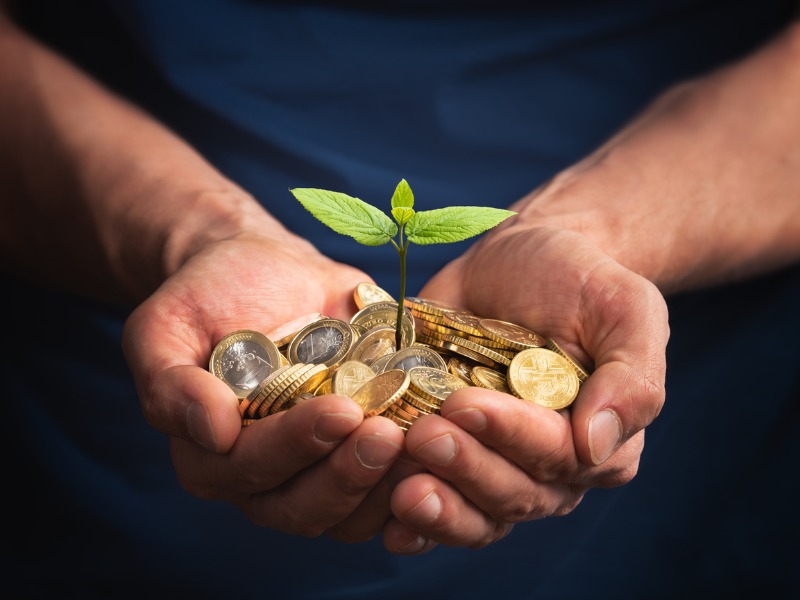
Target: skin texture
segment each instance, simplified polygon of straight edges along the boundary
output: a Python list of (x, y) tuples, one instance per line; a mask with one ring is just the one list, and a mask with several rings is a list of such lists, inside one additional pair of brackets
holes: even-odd
[[(743, 61), (671, 89), (601, 148), (509, 207), (520, 213), (480, 238), (470, 250), (438, 273), (419, 294), (523, 325), (558, 341), (594, 372), (571, 408), (557, 412), (476, 387), (453, 392), (440, 414), (420, 418), (405, 435), (382, 416), (365, 419), (359, 406), (349, 398), (329, 394), (241, 429), (236, 396), (206, 368), (214, 344), (233, 329), (270, 330), (302, 314), (315, 312), (346, 319), (354, 312), (352, 289), (369, 275), (329, 259), (273, 219), (252, 197), (224, 177), (178, 137), (19, 31), (10, 19), (0, 17), (0, 115), (0, 147), (0, 260), (3, 268), (48, 286), (74, 290), (135, 308), (125, 326), (123, 346), (147, 421), (170, 438), (173, 466), (184, 488), (197, 497), (230, 501), (257, 525), (305, 536), (328, 535), (351, 543), (381, 535), (388, 552), (423, 553), (440, 544), (478, 548), (503, 538), (517, 522), (570, 513), (590, 488), (623, 485), (636, 475), (646, 430), (663, 405), (669, 323), (664, 294), (739, 279), (794, 263), (800, 256), (800, 103), (800, 28), (796, 25)], [(42, 163), (53, 166), (47, 178), (39, 176)]]

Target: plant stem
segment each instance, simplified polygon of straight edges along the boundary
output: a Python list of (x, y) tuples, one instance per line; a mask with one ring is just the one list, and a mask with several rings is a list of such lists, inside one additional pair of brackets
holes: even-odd
[(399, 243), (396, 247), (400, 261), (400, 289), (396, 322), (395, 343), (397, 352), (402, 349), (402, 326), (404, 314), (404, 304), (406, 281), (406, 256), (408, 243), (403, 241), (403, 231), (404, 227), (401, 225), (398, 232), (398, 239)]

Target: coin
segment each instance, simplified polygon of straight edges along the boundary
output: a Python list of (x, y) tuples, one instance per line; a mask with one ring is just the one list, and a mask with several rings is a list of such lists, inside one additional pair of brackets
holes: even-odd
[(573, 402), (579, 390), (580, 384), (576, 371), (565, 357), (547, 348), (532, 348), (521, 351), (512, 361), (508, 369), (507, 378), (509, 387), (516, 396), (556, 410), (566, 407)]
[(332, 375), (323, 381), (315, 388), (313, 392), (314, 396), (318, 396), (332, 393)]
[(323, 364), (311, 364), (309, 369), (304, 370), (300, 372), (288, 382), (285, 388), (278, 396), (272, 404), (269, 410), (269, 414), (273, 414), (287, 409), (292, 406), (295, 396), (311, 387), (315, 387), (324, 380), (328, 372), (328, 367)]
[(266, 336), (256, 331), (244, 329), (235, 331), (225, 336), (216, 344), (209, 361), (209, 370), (228, 385), (240, 399), (246, 398), (255, 387), (281, 365), (281, 358), (277, 346)]
[(441, 403), (454, 391), (461, 388), (468, 387), (468, 384), (448, 371), (444, 371), (430, 367), (421, 366), (412, 368), (409, 372), (410, 378), (409, 389), (426, 399), (435, 402)]
[(473, 367), (467, 362), (456, 357), (450, 357), (446, 363), (449, 371), (464, 381), (469, 384), (473, 384), (470, 374)]
[(444, 341), (450, 342), (456, 345), (467, 349), (486, 357), (495, 362), (507, 366), (511, 363), (511, 359), (504, 354), (471, 341), (467, 339), (456, 336), (448, 335), (444, 335)]
[(412, 310), (422, 313), (437, 315), (443, 315), (464, 310), (456, 306), (435, 300), (411, 296), (406, 296), (404, 300), (404, 304), (411, 307)]
[(376, 374), (382, 373), (392, 354), (387, 354), (373, 362), (370, 366)]
[(365, 383), (351, 396), (363, 409), (366, 417), (380, 415), (392, 404), (401, 398), (408, 388), (410, 380), (409, 374), (399, 369), (392, 369), (379, 374)]
[(443, 401), (426, 399), (409, 388), (403, 396), (403, 400), (420, 411), (429, 414), (439, 414)]
[(482, 366), (475, 366), (470, 373), (470, 380), (477, 386), (495, 390), (510, 394), (512, 393), (507, 384), (506, 376), (498, 371)]
[(355, 360), (370, 365), (380, 358), (395, 352), (395, 337), (396, 333), (395, 328), (387, 325), (378, 325), (367, 331), (354, 342), (351, 352), (348, 356), (348, 360)]
[(507, 347), (519, 350), (535, 347), (544, 347), (547, 341), (540, 335), (522, 326), (509, 322), (496, 319), (482, 318), (478, 320), (478, 328), (484, 336), (502, 343)]
[(358, 388), (369, 380), (375, 377), (376, 373), (365, 363), (355, 360), (348, 360), (339, 365), (334, 374), (332, 380), (332, 392), (336, 394), (348, 396), (352, 397)]
[(271, 390), (271, 385), (273, 381), (289, 368), (289, 365), (282, 365), (259, 383), (250, 393), (247, 397), (240, 402), (239, 409), (242, 415), (249, 418), (254, 418), (259, 407)]
[[(367, 305), (353, 316), (350, 321), (350, 325), (362, 327), (368, 331), (379, 326), (388, 326), (396, 330), (397, 323), (398, 303), (393, 301), (391, 302), (377, 302)], [(409, 309), (404, 307), (401, 324), (401, 341), (404, 348), (414, 343), (415, 339), (415, 324), (413, 315)]]
[(443, 357), (428, 347), (419, 345), (412, 345), (392, 354), (384, 366), (384, 370), (397, 369), (408, 371), (412, 368), (419, 366), (425, 366), (435, 368), (444, 371), (448, 369)]
[(447, 326), (468, 334), (478, 336), (483, 335), (479, 327), (480, 317), (469, 312), (456, 312), (443, 315), (443, 324)]
[(375, 284), (370, 282), (361, 282), (354, 288), (354, 299), (358, 308), (362, 309), (366, 306), (378, 302), (396, 302), (396, 300), (387, 292)]
[(344, 360), (351, 350), (354, 340), (353, 331), (349, 324), (338, 319), (326, 318), (314, 322), (307, 325), (298, 332), (290, 343), (287, 352), (287, 356), (292, 364), (307, 363), (324, 364), (330, 368), (334, 367)]
[(575, 370), (581, 383), (585, 382), (588, 378), (589, 374), (574, 357), (561, 347), (556, 341), (551, 338), (547, 338), (546, 347), (559, 354), (569, 361)]

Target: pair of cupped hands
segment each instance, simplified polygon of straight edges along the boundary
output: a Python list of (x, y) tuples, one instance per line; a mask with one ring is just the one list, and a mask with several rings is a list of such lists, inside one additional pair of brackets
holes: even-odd
[[(352, 291), (359, 282), (371, 280), (366, 273), (323, 256), (310, 243), (284, 230), (279, 236), (245, 232), (208, 244), (186, 261), (132, 313), (124, 328), (123, 345), (148, 423), (170, 437), (171, 458), (181, 485), (194, 496), (234, 503), (254, 524), (302, 536), (326, 535), (350, 543), (381, 537), (387, 551), (405, 554), (425, 553), (437, 545), (481, 547), (504, 538), (516, 523), (567, 514), (578, 506), (588, 489), (624, 485), (635, 476), (644, 444), (644, 429), (656, 417), (664, 401), (665, 351), (669, 332), (665, 301), (654, 285), (610, 257), (581, 233), (540, 223), (522, 213), (485, 234), (466, 253), (446, 266), (427, 283), (418, 295), (469, 309), (477, 314), (511, 321), (553, 338), (593, 372), (571, 407), (557, 412), (494, 390), (472, 387), (452, 392), (438, 415), (423, 415), (405, 432), (384, 416), (364, 418), (362, 408), (353, 399), (332, 394), (320, 396), (242, 428), (236, 395), (207, 369), (210, 354), (221, 337), (239, 328), (268, 332), (302, 315), (315, 312), (347, 320), (356, 312)], [(532, 202), (540, 191), (519, 202)]]

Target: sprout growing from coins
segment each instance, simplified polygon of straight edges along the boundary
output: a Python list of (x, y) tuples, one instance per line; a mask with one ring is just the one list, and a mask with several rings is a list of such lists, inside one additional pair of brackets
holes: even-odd
[(395, 248), (400, 258), (400, 289), (396, 322), (395, 345), (397, 350), (401, 350), (402, 338), (401, 326), (404, 307), (406, 280), (406, 254), (411, 243), (422, 245), (459, 242), (480, 234), (494, 227), (516, 213), (512, 211), (490, 207), (454, 206), (425, 211), (414, 211), (414, 195), (406, 180), (402, 179), (396, 187), (391, 199), (391, 218), (379, 209), (359, 199), (343, 193), (313, 188), (295, 188), (290, 190), (293, 195), (313, 216), (339, 234), (350, 236), (359, 243), (369, 246), (379, 246), (390, 242)]

